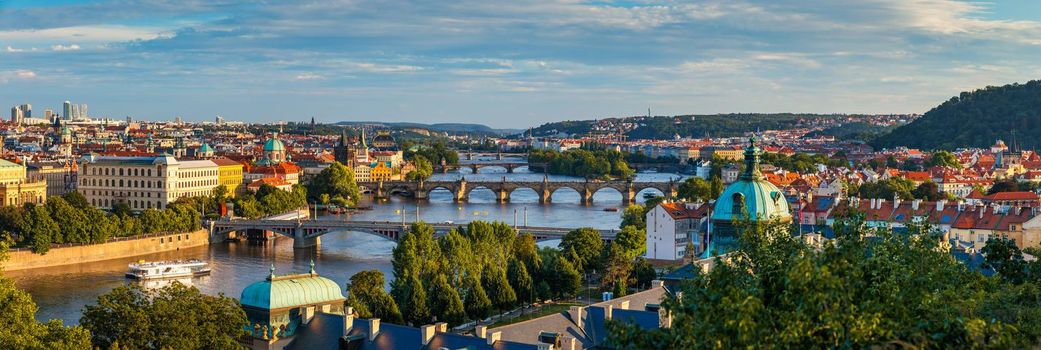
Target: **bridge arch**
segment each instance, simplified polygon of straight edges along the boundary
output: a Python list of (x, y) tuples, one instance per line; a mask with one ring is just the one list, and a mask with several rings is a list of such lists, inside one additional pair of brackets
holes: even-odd
[(514, 196), (519, 190), (521, 195), (529, 193), (531, 194), (532, 199), (528, 200), (524, 200), (519, 203), (525, 203), (529, 202), (534, 203), (538, 203), (540, 197), (539, 192), (537, 189), (527, 186), (519, 186), (514, 188), (507, 191), (507, 198), (513, 203), (516, 199)]

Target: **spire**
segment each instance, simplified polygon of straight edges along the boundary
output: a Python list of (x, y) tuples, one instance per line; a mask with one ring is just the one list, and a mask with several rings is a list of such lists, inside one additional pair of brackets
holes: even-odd
[(310, 262), (310, 268), (309, 272), (311, 275), (315, 275), (317, 274), (315, 270), (315, 264), (313, 259), (311, 259)]
[(756, 141), (755, 136), (749, 138), (749, 145), (745, 150), (744, 154), (745, 160), (745, 168), (744, 172), (741, 176), (741, 180), (759, 180), (762, 176), (759, 170), (760, 154), (760, 149), (755, 145)]
[(363, 149), (367, 149), (366, 137), (365, 133), (365, 129), (363, 126), (361, 130), (361, 135), (360, 139), (361, 143), (361, 148)]
[(271, 263), (269, 271), (270, 271), (269, 280), (274, 279), (275, 277), (275, 267), (273, 263)]

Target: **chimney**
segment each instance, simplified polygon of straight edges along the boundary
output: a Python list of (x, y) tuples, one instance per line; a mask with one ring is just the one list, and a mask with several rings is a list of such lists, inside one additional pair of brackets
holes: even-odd
[(670, 312), (663, 308), (659, 308), (658, 312), (659, 314), (659, 328), (671, 328), (672, 318), (671, 312)]
[(921, 202), (921, 200), (920, 199), (916, 199), (912, 201), (912, 210), (917, 211)]
[(625, 301), (621, 301), (619, 307), (620, 310), (628, 310), (630, 305), (630, 301), (628, 300), (623, 300)]
[(354, 312), (353, 307), (349, 306), (345, 308), (344, 317), (344, 330), (343, 335), (349, 335), (353, 327), (354, 319)]
[(476, 326), (475, 329), (475, 335), (480, 338), (486, 338), (487, 334), (487, 326)]
[(901, 203), (901, 200), (897, 194), (894, 194), (894, 199), (893, 197), (894, 205), (894, 209), (900, 208), (899, 207)]
[(584, 323), (583, 318), (585, 311), (584, 307), (580, 306), (570, 306), (568, 314), (574, 324), (578, 325), (579, 329), (583, 328)]
[(938, 212), (942, 212), (945, 208), (946, 200), (940, 200), (936, 202), (936, 211)]
[(425, 325), (421, 327), (422, 344), (425, 345), (429, 344), (429, 343), (436, 333), (436, 325)]
[(610, 305), (605, 305), (603, 306), (604, 314), (604, 319), (607, 320), (611, 320), (612, 318), (612, 313), (613, 307)]
[(876, 201), (876, 199), (871, 197), (869, 205), (869, 209), (875, 209)]
[(664, 282), (663, 280), (659, 280), (655, 279), (657, 280), (652, 280), (650, 284), (651, 284), (651, 289), (659, 288), (664, 287)]
[(491, 333), (486, 340), (487, 340), (487, 343), (489, 346), (494, 345), (495, 342), (500, 340), (501, 338), (501, 334), (500, 330), (495, 332)]
[(574, 337), (568, 336), (564, 336), (561, 340), (561, 350), (580, 350), (581, 348), (578, 343), (578, 340)]
[(376, 318), (368, 319), (368, 326), (369, 332), (368, 337), (369, 341), (373, 341), (378, 336), (380, 328), (380, 319)]
[(446, 322), (438, 322), (434, 324), (435, 328), (435, 331), (441, 333), (446, 333), (448, 330), (448, 326)]

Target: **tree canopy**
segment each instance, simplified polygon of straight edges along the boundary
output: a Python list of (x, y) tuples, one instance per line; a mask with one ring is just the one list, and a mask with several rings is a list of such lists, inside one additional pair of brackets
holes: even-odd
[(158, 290), (145, 290), (136, 284), (122, 285), (99, 297), (96, 304), (85, 306), (80, 323), (90, 331), (93, 345), (106, 350), (116, 343), (120, 346), (132, 349), (239, 349), (238, 339), (248, 334), (243, 326), (249, 323), (238, 301), (223, 295), (211, 296), (203, 294), (196, 288), (175, 282)]
[(314, 178), (307, 184), (307, 196), (309, 201), (313, 202), (317, 202), (321, 201), (322, 195), (326, 195), (335, 203), (355, 205), (360, 198), (360, 191), (357, 185), (353, 171), (342, 164), (338, 162), (333, 162), (330, 166), (324, 169)]
[(1029, 136), (1041, 134), (1041, 81), (1035, 80), (1023, 84), (1017, 83), (1000, 86), (990, 86), (970, 92), (963, 92), (923, 114), (923, 116), (876, 139), (871, 143), (878, 148), (904, 146), (912, 148), (952, 150), (963, 147), (987, 147), (999, 139), (1010, 140), (1015, 137), (1018, 145), (1026, 149), (1039, 147), (1037, 139)]
[(1014, 284), (996, 277), (989, 278), (959, 262), (942, 245), (942, 235), (928, 226), (913, 225), (904, 233), (868, 228), (861, 214), (837, 221), (834, 228), (836, 238), (816, 248), (794, 236), (786, 225), (744, 225), (737, 251), (716, 260), (716, 266), (705, 274), (697, 270), (695, 276), (681, 285), (682, 298), (669, 297), (662, 301), (663, 308), (672, 313), (672, 328), (645, 330), (622, 323), (611, 323), (609, 342), (619, 348), (908, 348), (931, 349), (962, 348), (1031, 348), (1041, 340), (1041, 290), (1033, 283)]

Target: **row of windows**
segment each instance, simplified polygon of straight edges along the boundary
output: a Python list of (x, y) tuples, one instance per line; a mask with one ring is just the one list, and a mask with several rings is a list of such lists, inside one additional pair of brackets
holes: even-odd
[[(154, 201), (154, 206), (152, 201), (139, 200), (130, 200), (125, 202), (133, 209), (140, 210), (152, 208), (159, 209), (163, 209), (162, 201)], [(120, 201), (115, 200), (105, 199), (92, 198), (90, 203), (94, 206), (99, 207), (110, 207)]]
[[(109, 191), (97, 190), (93, 190), (86, 193), (93, 196), (107, 196), (130, 197), (137, 197), (152, 198), (152, 192), (136, 192), (138, 191), (130, 192), (123, 192)], [(146, 194), (144, 196), (140, 195), (142, 193)], [(160, 197), (157, 193), (156, 198)]]
[(179, 173), (179, 177), (184, 178), (192, 177), (213, 176), (217, 175), (217, 171), (213, 170), (201, 170), (197, 171), (183, 171)]
[[(100, 167), (94, 166), (90, 168), (91, 170), (91, 175), (118, 176), (146, 176), (150, 177), (153, 176), (153, 169), (132, 168)], [(155, 174), (161, 174), (157, 168)]]
[(87, 186), (87, 185), (94, 186), (118, 187), (141, 188), (163, 188), (161, 181), (155, 181), (153, 186), (153, 181), (143, 180), (127, 180), (125, 183), (123, 179), (115, 180), (117, 179), (83, 179), (80, 185)]
[(185, 188), (205, 186), (217, 186), (217, 180), (213, 180), (203, 180), (183, 182), (179, 182), (177, 188)]

